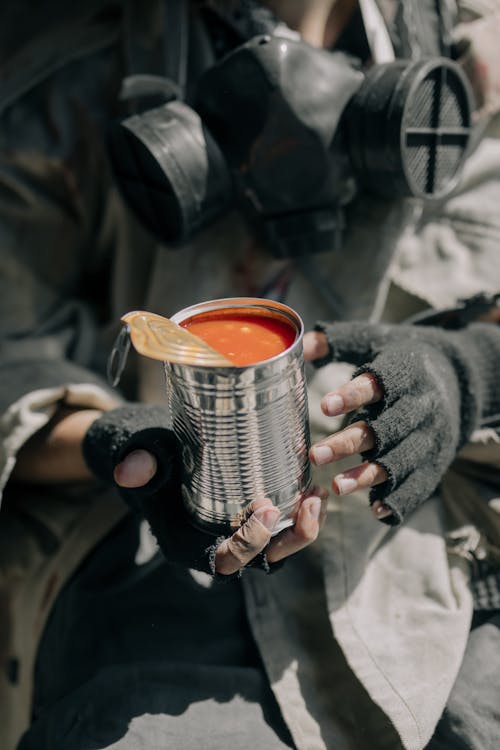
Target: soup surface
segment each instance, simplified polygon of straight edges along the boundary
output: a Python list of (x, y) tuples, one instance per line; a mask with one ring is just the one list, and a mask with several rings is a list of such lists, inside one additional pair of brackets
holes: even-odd
[(264, 315), (222, 311), (197, 314), (179, 324), (187, 329), (193, 334), (204, 340), (214, 349), (225, 356), (237, 366), (243, 366), (260, 362), (271, 358), (290, 348), (296, 337), (296, 332), (293, 326), (284, 320)]

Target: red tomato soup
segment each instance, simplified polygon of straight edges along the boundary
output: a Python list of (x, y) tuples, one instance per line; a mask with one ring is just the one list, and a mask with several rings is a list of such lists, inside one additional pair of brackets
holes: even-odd
[(208, 313), (203, 313), (183, 321), (180, 325), (207, 342), (214, 349), (225, 356), (237, 366), (243, 366), (260, 362), (272, 358), (289, 348), (296, 338), (296, 329), (286, 321), (263, 314), (240, 313), (236, 311), (215, 311)]

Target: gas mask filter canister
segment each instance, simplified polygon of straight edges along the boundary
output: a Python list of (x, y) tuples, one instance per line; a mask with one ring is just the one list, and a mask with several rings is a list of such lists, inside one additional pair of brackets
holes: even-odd
[(256, 36), (227, 55), (200, 77), (192, 108), (178, 99), (112, 124), (109, 135), (109, 151), (114, 172), (122, 194), (143, 223), (162, 241), (172, 245), (181, 243), (232, 206), (239, 206), (262, 224), (272, 251), (277, 257), (294, 257), (338, 247), (343, 223), (343, 207), (362, 189), (388, 197), (414, 196), (425, 199), (443, 199), (455, 187), (467, 154), (471, 130), (472, 98), (468, 81), (457, 64), (443, 57), (374, 65), (365, 72), (346, 54), (317, 49), (304, 42), (276, 36)]

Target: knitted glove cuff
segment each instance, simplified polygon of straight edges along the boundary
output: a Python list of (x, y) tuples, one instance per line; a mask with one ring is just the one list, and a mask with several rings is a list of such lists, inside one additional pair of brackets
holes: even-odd
[(217, 572), (215, 566), (215, 557), (217, 549), (226, 537), (220, 536), (215, 541), (206, 551), (208, 561), (209, 571), (213, 578), (219, 583), (227, 583), (241, 578), (245, 570), (252, 568), (256, 568), (262, 570), (265, 574), (269, 575), (273, 574), (282, 568), (285, 562), (284, 559), (274, 563), (270, 563), (267, 559), (265, 549), (258, 554), (243, 568), (232, 574), (224, 575)]
[(143, 487), (132, 489), (120, 488), (120, 495), (133, 507), (140, 507), (143, 498), (152, 494), (170, 481), (177, 472), (180, 464), (179, 445), (172, 431), (167, 428), (169, 417), (166, 407), (158, 405), (130, 404), (105, 413), (90, 426), (83, 440), (82, 450), (85, 461), (95, 476), (110, 483), (114, 482), (113, 475), (115, 466), (129, 453), (137, 449), (147, 450), (154, 455), (157, 461), (157, 470), (153, 478)]
[(449, 331), (429, 326), (375, 325), (355, 323), (319, 324), (315, 327), (326, 334), (329, 346), (329, 354), (315, 365), (320, 365), (332, 360), (349, 362), (357, 366), (353, 378), (364, 372), (372, 372), (381, 384), (384, 396), (379, 402), (366, 406), (362, 415), (358, 413), (354, 419), (367, 421), (373, 431), (376, 446), (362, 456), (367, 460), (377, 462), (387, 471), (388, 481), (371, 489), (371, 501), (382, 500), (393, 510), (394, 519), (386, 522), (398, 523), (434, 492), (459, 449), (468, 441), (473, 431), (500, 411), (500, 390), (497, 384), (500, 361), (500, 327), (490, 324), (474, 324), (457, 331)]

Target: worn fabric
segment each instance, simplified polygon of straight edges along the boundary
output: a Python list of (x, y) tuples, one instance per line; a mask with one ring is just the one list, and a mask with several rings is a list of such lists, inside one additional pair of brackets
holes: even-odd
[(2, 604), (2, 629), (0, 635), (0, 653), (2, 660), (2, 672), (0, 688), (1, 736), (3, 747), (10, 749), (15, 747), (19, 738), (31, 721), (35, 663), (38, 645), (52, 607), (65, 583), (89, 552), (127, 513), (127, 507), (116, 495), (105, 488), (93, 484), (80, 487), (64, 486), (38, 489), (23, 485), (11, 488), (5, 495), (0, 517), (0, 596)]
[(500, 438), (497, 432), (491, 429), (483, 429), (476, 434), (476, 441), (466, 446), (460, 453), (441, 483), (441, 494), (443, 505), (450, 517), (453, 530), (449, 535), (448, 542), (449, 547), (470, 561), (472, 570), (471, 585), (475, 611), (491, 611), (500, 609), (500, 505), (498, 498), (500, 487)]
[[(0, 517), (0, 594), (5, 605), (1, 634), (0, 727), (2, 748), (13, 750), (31, 717), (34, 663), (41, 634), (58, 643), (46, 620), (65, 582), (89, 559), (93, 549), (128, 512), (123, 502), (100, 486), (28, 488), (8, 481), (20, 446), (48, 421), (60, 404), (111, 409), (127, 397), (155, 403), (164, 398), (163, 372), (158, 363), (132, 358), (119, 392), (110, 392), (102, 374), (122, 313), (143, 308), (165, 315), (204, 299), (233, 295), (281, 296), (302, 315), (307, 328), (332, 315), (331, 294), (347, 317), (375, 318), (388, 314), (384, 301), (397, 285), (420, 303), (432, 295), (433, 304), (449, 303), (451, 279), (459, 296), (464, 288), (494, 285), (494, 275), (477, 238), (486, 231), (488, 253), (496, 246), (497, 172), (489, 168), (497, 143), (487, 138), (456, 198), (466, 210), (452, 202), (432, 213), (426, 226), (422, 207), (412, 202), (359, 201), (348, 211), (352, 220), (342, 253), (327, 253), (301, 268), (269, 257), (236, 211), (223, 217), (179, 249), (158, 247), (124, 208), (113, 185), (104, 144), (105, 124), (129, 107), (117, 98), (124, 74), (161, 71), (167, 55), (162, 42), (167, 24), (163, 3), (103, 2), (80, 16), (50, 8), (22, 40), (2, 29), (9, 43), (0, 88), (0, 196), (2, 272), (0, 307), (3, 378), (0, 387), (7, 408), (2, 417), (2, 479), (6, 487)], [(276, 700), (298, 750), (389, 747), (421, 750), (427, 743), (447, 701), (466, 646), (472, 605), (465, 557), (447, 555), (444, 533), (447, 527), (434, 504), (424, 505), (410, 525), (394, 534), (371, 519), (364, 496), (333, 506), (322, 541), (269, 578), (250, 570), (243, 580), (246, 611), (274, 697), (258, 673), (245, 672), (249, 691), (235, 696), (243, 678), (237, 665), (228, 680), (228, 701), (218, 701), (206, 672), (203, 686), (196, 688), (186, 670), (160, 665), (136, 670), (131, 691), (120, 669), (111, 665), (52, 710), (37, 693), (37, 724), (41, 733), (25, 737), (35, 747), (56, 746), (66, 728), (81, 749), (104, 742), (161, 746), (159, 737), (172, 732), (173, 744), (192, 726), (192, 741), (207, 748), (207, 731), (222, 742), (219, 729), (229, 723), (244, 748), (249, 731), (237, 735), (237, 726), (256, 721), (262, 746), (290, 746), (290, 741), (264, 718)], [(190, 14), (188, 70), (191, 83), (213, 60), (213, 50), (198, 12)], [(338, 381), (338, 371), (328, 368), (310, 380), (313, 435), (327, 434), (333, 427), (319, 412), (319, 398)], [(182, 714), (169, 691), (170, 712), (161, 713), (161, 701), (145, 706), (146, 684), (154, 673), (160, 683), (174, 681), (186, 688)], [(442, 233), (462, 238), (460, 275), (452, 277), (437, 248), (445, 247)], [(117, 711), (117, 722), (96, 736), (90, 729)], [(126, 709), (134, 718), (124, 736), (122, 685), (130, 699)], [(418, 288), (410, 284), (417, 257), (424, 261)], [(162, 579), (154, 599), (168, 597), (171, 580)], [(123, 29), (136, 30), (136, 45), (123, 44)], [(66, 635), (81, 639), (84, 625), (77, 621)], [(158, 708), (153, 730), (148, 713)], [(328, 486), (330, 470), (318, 474)], [(185, 621), (171, 619), (181, 633)], [(379, 570), (398, 571), (384, 579)], [(15, 394), (4, 385), (15, 382)], [(200, 740), (199, 725), (207, 729)]]
[[(170, 747), (188, 750), (247, 750), (249, 744), (276, 750), (285, 750), (293, 746), (270, 694), (268, 684), (261, 670), (198, 666), (195, 671), (181, 666), (170, 667), (156, 663), (119, 669), (110, 668), (54, 706), (37, 733), (28, 734), (20, 743), (19, 750), (85, 750), (104, 747), (113, 750), (134, 750), (145, 747), (157, 748)], [(271, 726), (269, 701), (284, 737), (280, 737)]]
[[(477, 147), (466, 163), (460, 190), (443, 205), (430, 205), (416, 207), (415, 215), (400, 239), (397, 253), (390, 268), (390, 278), (399, 287), (434, 308), (452, 307), (457, 300), (469, 297), (482, 291), (494, 293), (500, 288), (500, 266), (498, 262), (498, 242), (500, 234), (500, 222), (497, 207), (498, 174), (500, 167), (500, 141), (495, 137), (487, 136)], [(494, 132), (495, 126), (493, 122), (491, 127)]]
[[(465, 562), (461, 559), (449, 560), (441, 533), (440, 510), (436, 503), (427, 504), (395, 534), (369, 517), (364, 492), (333, 502), (319, 547), (306, 552), (307, 566), (294, 559), (280, 572), (264, 581), (246, 575), (243, 580), (252, 623), (282, 710), (298, 747), (326, 750), (333, 748), (424, 748), (442, 711), (438, 706), (450, 690), (461, 662), (458, 654), (465, 646), (471, 609)], [(300, 694), (307, 703), (307, 714), (296, 698)], [(317, 585), (319, 576), (325, 576), (325, 589)], [(310, 560), (319, 554), (316, 565)]]
[(428, 750), (467, 750), (473, 749), (495, 750), (498, 745), (499, 734), (498, 725), (500, 718), (499, 700), (500, 690), (500, 614), (496, 612), (478, 617), (470, 635), (458, 677), (450, 696), (444, 713), (428, 746)]

